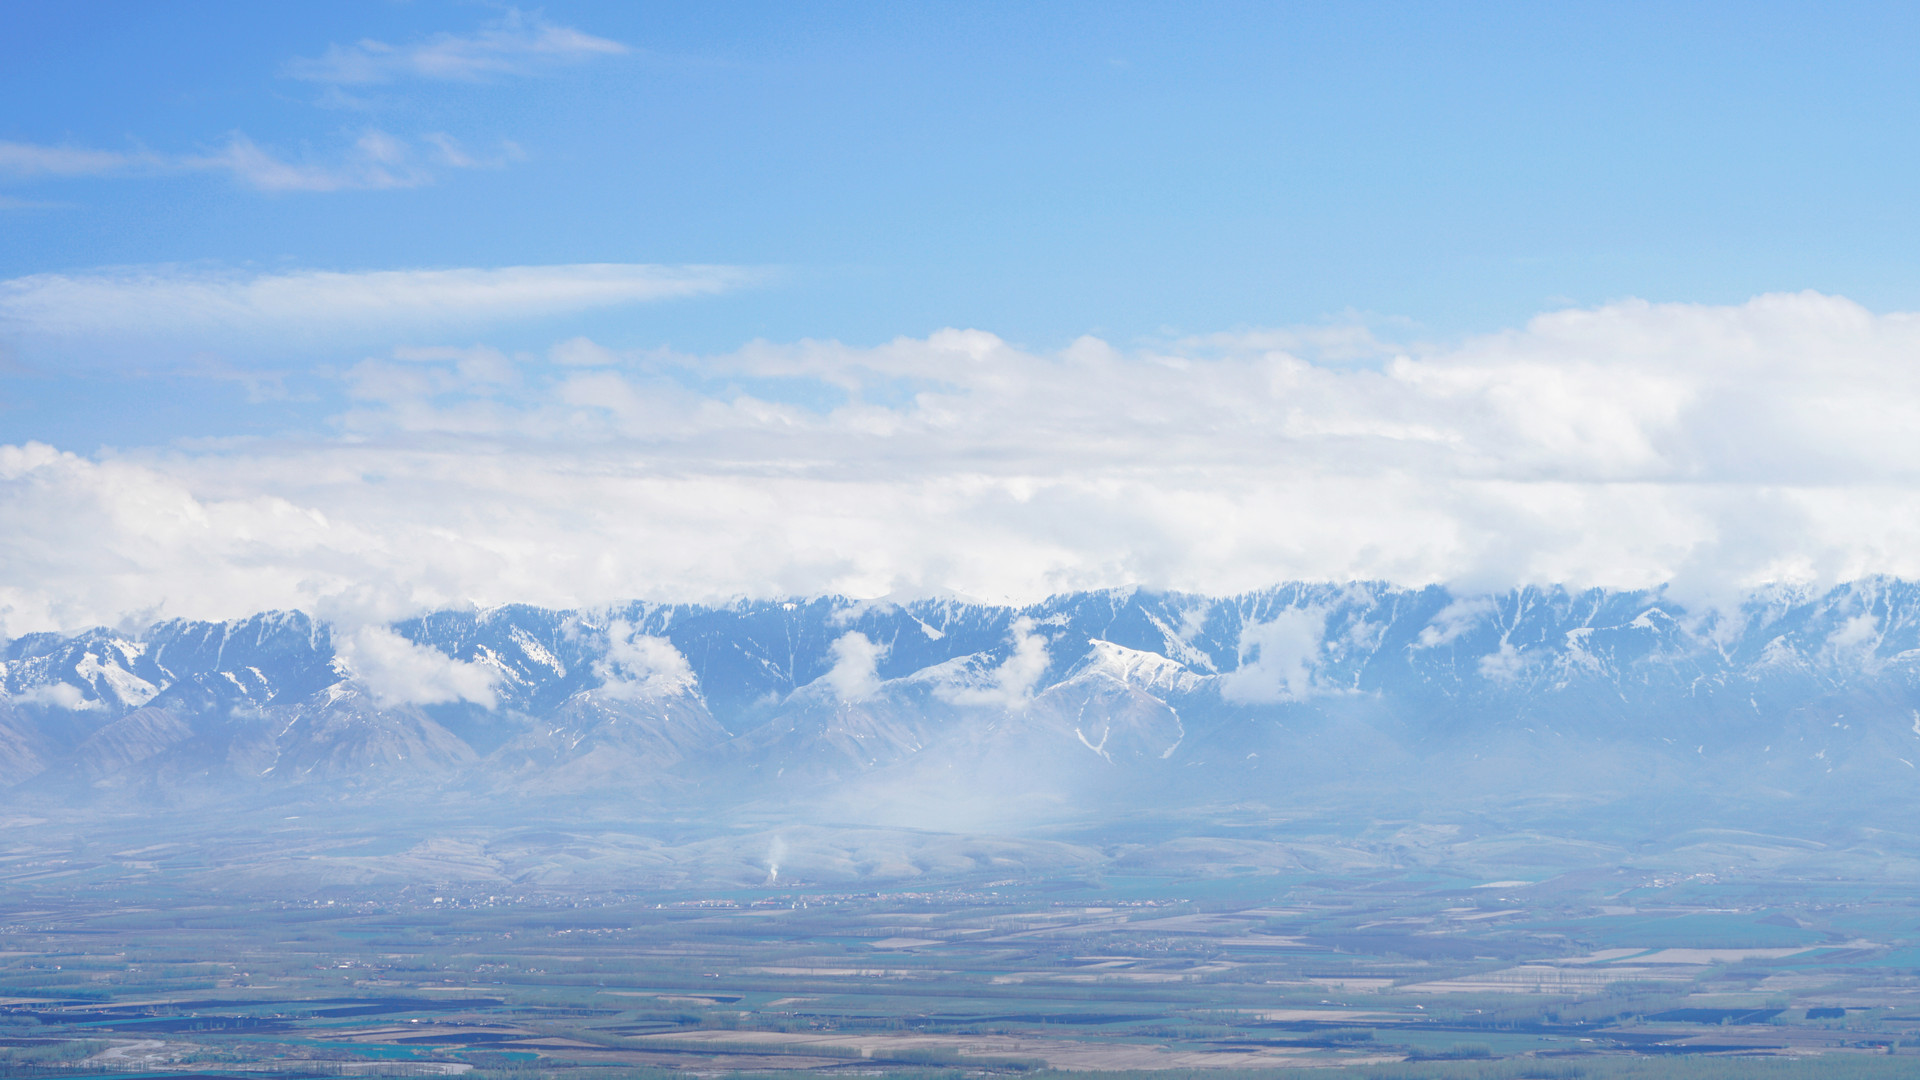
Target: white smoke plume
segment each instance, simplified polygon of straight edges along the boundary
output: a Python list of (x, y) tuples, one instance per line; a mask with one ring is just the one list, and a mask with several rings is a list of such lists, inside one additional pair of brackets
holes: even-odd
[(763, 885), (771, 887), (777, 883), (781, 863), (786, 855), (786, 846), (782, 838), (776, 835), (771, 842), (767, 860), (768, 866), (768, 875)]

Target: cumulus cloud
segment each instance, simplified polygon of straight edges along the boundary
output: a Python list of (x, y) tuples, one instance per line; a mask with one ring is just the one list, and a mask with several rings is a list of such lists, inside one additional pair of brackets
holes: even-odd
[[(1684, 603), (1771, 582), (1817, 585), (1877, 573), (1920, 575), (1920, 318), (1870, 312), (1841, 298), (1796, 293), (1727, 306), (1627, 303), (1547, 314), (1509, 331), (1436, 346), (1392, 345), (1359, 333), (1232, 335), (1128, 351), (1088, 338), (1056, 352), (1023, 351), (983, 331), (948, 331), (863, 349), (830, 342), (758, 343), (718, 356), (624, 351), (570, 338), (543, 356), (469, 348), (393, 352), (347, 374), (354, 398), (334, 437), (87, 458), (36, 445), (0, 449), (0, 608), (6, 633), (114, 622), (131, 613), (218, 617), (278, 606), (383, 619), (438, 605), (511, 602), (593, 606), (624, 598), (679, 600), (833, 592), (865, 597), (950, 591), (997, 600), (1128, 584), (1224, 593), (1295, 579), (1453, 583), (1468, 592), (1530, 582), (1643, 587), (1677, 581)], [(298, 319), (302, 307), (368, 320), (398, 311), (572, 310), (658, 288), (650, 273), (547, 270), (257, 277), (117, 292), (115, 276), (0, 287), (0, 312), (56, 325), (94, 310), (186, 326)], [(1301, 686), (1278, 629), (1266, 631), (1247, 693), (1294, 693)], [(1045, 640), (1032, 628), (1015, 656), (1041, 657)]]
[(366, 685), (377, 703), (384, 707), (400, 704), (436, 704), (466, 701), (491, 709), (496, 703), (495, 687), (501, 674), (497, 668), (481, 663), (459, 661), (433, 648), (414, 643), (384, 626), (366, 626), (336, 638), (336, 657), (359, 680)]
[(79, 688), (67, 683), (58, 682), (44, 684), (27, 690), (9, 695), (11, 701), (16, 704), (50, 707), (70, 711), (80, 711), (105, 708), (101, 701), (87, 699)]
[(885, 646), (875, 643), (861, 632), (847, 632), (831, 643), (830, 650), (834, 663), (822, 678), (840, 701), (855, 702), (866, 700), (879, 690), (881, 680), (877, 671), (877, 662), (887, 653)]
[(320, 57), (295, 59), (286, 65), (286, 74), (297, 79), (340, 85), (361, 85), (385, 83), (405, 78), (471, 82), (506, 75), (527, 75), (555, 66), (630, 52), (626, 45), (551, 22), (539, 15), (511, 9), (501, 18), (470, 34), (442, 33), (410, 45), (396, 46), (368, 38), (350, 46), (332, 45)]
[(345, 326), (381, 328), (450, 324), (473, 325), (718, 293), (755, 281), (756, 272), (737, 267), (630, 264), (578, 264), (574, 265), (341, 272), (226, 273), (177, 267), (140, 268), (79, 274), (40, 274), (0, 281), (0, 324), (18, 334), (44, 338), (150, 336), (286, 330), (323, 332)]
[(635, 700), (691, 692), (696, 684), (696, 677), (684, 655), (667, 639), (641, 633), (624, 620), (614, 620), (607, 630), (608, 647), (604, 657), (594, 664), (593, 670), (602, 681), (601, 694), (619, 700)]
[(1011, 624), (1009, 638), (1013, 647), (1008, 657), (992, 670), (984, 685), (941, 689), (940, 696), (956, 704), (1013, 708), (1028, 700), (1050, 663), (1047, 638), (1036, 629), (1036, 624), (1031, 618), (1021, 617)]
[(1242, 628), (1238, 646), (1239, 666), (1221, 678), (1221, 695), (1229, 701), (1266, 704), (1304, 700), (1313, 692), (1313, 675), (1325, 629), (1325, 612), (1308, 609), (1288, 609), (1265, 621), (1252, 623)]

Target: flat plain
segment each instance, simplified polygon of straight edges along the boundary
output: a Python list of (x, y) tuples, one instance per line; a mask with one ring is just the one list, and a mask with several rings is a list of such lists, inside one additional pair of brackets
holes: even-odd
[[(492, 880), (266, 887), (246, 875), (208, 886), (189, 847), (126, 848), (102, 841), (91, 854), (12, 849), (0, 866), (0, 1059), (11, 1076), (491, 1075), (579, 1080), (625, 1074), (1199, 1072), (1218, 1077), (1310, 1068), (1374, 1077), (1865, 1076), (1920, 1074), (1920, 900), (1909, 887), (1869, 880), (1582, 868), (1484, 880), (1431, 866), (1271, 870), (1190, 876), (1066, 868), (1001, 877), (952, 875), (864, 889), (772, 870), (756, 885), (515, 890)], [(587, 857), (597, 841), (585, 833), (547, 842)]]

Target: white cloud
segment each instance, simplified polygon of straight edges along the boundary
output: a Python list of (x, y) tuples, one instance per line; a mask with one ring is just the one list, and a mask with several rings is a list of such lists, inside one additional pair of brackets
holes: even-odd
[[(403, 352), (353, 370), (354, 402), (337, 437), (83, 458), (38, 445), (0, 450), (0, 618), (7, 633), (114, 622), (129, 612), (214, 618), (280, 606), (382, 619), (433, 606), (514, 601), (595, 606), (626, 597), (691, 600), (823, 592), (876, 597), (947, 591), (992, 598), (1033, 598), (1055, 591), (1131, 584), (1226, 593), (1293, 579), (1451, 582), (1469, 591), (1527, 582), (1640, 587), (1676, 580), (1686, 601), (1774, 581), (1817, 585), (1873, 573), (1920, 576), (1920, 319), (1871, 313), (1843, 299), (1800, 293), (1731, 306), (1622, 304), (1542, 316), (1522, 328), (1437, 347), (1371, 346), (1357, 333), (1213, 339), (1133, 353), (1088, 339), (1056, 353), (1029, 353), (979, 331), (952, 331), (860, 349), (829, 342), (757, 343), (718, 357), (610, 351), (576, 338), (539, 357), (469, 347)], [(99, 317), (185, 328), (359, 319), (573, 310), (658, 288), (647, 273), (546, 270), (166, 279), (153, 288), (107, 276), (0, 285), (0, 312), (53, 326)], [(1265, 642), (1258, 662), (1273, 693), (1297, 689), (1294, 668), (1267, 672)], [(1313, 362), (1293, 348), (1347, 352)]]
[(371, 127), (358, 134), (342, 152), (321, 160), (294, 160), (260, 145), (243, 133), (234, 133), (217, 149), (198, 153), (164, 154), (147, 151), (127, 153), (82, 147), (0, 142), (0, 175), (26, 179), (57, 177), (154, 175), (165, 173), (215, 172), (228, 174), (242, 185), (264, 192), (320, 192), (418, 187), (435, 181), (434, 167), (496, 169), (525, 157), (516, 143), (502, 142), (498, 153), (471, 153), (460, 141), (443, 131), (420, 134), (417, 142)]
[(286, 65), (286, 73), (293, 78), (333, 84), (358, 85), (384, 83), (406, 78), (470, 82), (503, 75), (526, 75), (557, 65), (630, 52), (626, 45), (546, 21), (537, 13), (531, 15), (510, 9), (504, 17), (471, 34), (442, 33), (414, 45), (397, 46), (370, 39), (348, 46), (332, 45), (320, 57), (295, 59)]
[[(448, 132), (424, 132), (413, 139), (367, 128), (337, 155), (289, 157), (235, 131), (219, 148), (195, 153), (164, 153), (143, 149), (120, 151), (68, 144), (52, 145), (0, 140), (0, 176), (25, 180), (223, 171), (243, 186), (266, 192), (319, 192), (416, 187), (434, 182), (436, 168), (500, 168), (525, 156), (517, 144), (502, 140), (497, 152), (473, 151)], [(333, 46), (320, 58), (293, 60), (286, 68), (288, 75), (329, 84), (326, 103), (363, 105), (339, 88), (344, 85), (381, 83), (404, 77), (472, 81), (500, 75), (527, 74), (561, 64), (629, 52), (627, 46), (511, 9), (500, 19), (469, 35), (443, 34), (404, 48), (370, 40), (349, 47)]]
[(861, 632), (847, 632), (831, 643), (830, 652), (834, 660), (833, 667), (821, 678), (842, 702), (864, 701), (878, 691), (881, 681), (877, 671), (877, 663), (887, 652), (887, 648), (872, 641)]
[(1883, 637), (1878, 618), (1870, 611), (1852, 617), (1833, 630), (1820, 648), (1821, 658), (1830, 663), (1845, 661), (1856, 667), (1865, 666), (1869, 671), (1876, 667), (1877, 648)]
[(1287, 609), (1264, 621), (1243, 626), (1238, 643), (1239, 666), (1221, 679), (1221, 693), (1226, 700), (1247, 703), (1274, 703), (1305, 700), (1313, 691), (1313, 674), (1324, 634), (1326, 620), (1324, 612), (1308, 609)]
[(556, 364), (580, 367), (607, 366), (619, 363), (619, 356), (611, 350), (597, 344), (585, 337), (577, 337), (557, 343), (549, 349), (548, 356)]
[(502, 141), (499, 153), (488, 156), (476, 156), (454, 137), (442, 132), (430, 132), (421, 136), (422, 141), (435, 147), (440, 163), (456, 168), (475, 169), (498, 169), (516, 161), (524, 160), (526, 154), (517, 144), (510, 141)]
[[(330, 164), (299, 163), (287, 161), (262, 148), (244, 135), (234, 134), (223, 148), (210, 154), (177, 158), (182, 168), (226, 170), (244, 185), (263, 191), (325, 192), (355, 189), (407, 188), (430, 183), (433, 177), (418, 161), (413, 149), (406, 142), (383, 131), (369, 130), (358, 137), (342, 162)], [(442, 155), (443, 164), (460, 165)]]
[(0, 174), (27, 178), (53, 176), (60, 177), (108, 175), (135, 168), (155, 166), (162, 163), (160, 158), (144, 153), (127, 153), (72, 146), (51, 146), (4, 141), (0, 141)]
[(487, 664), (459, 661), (431, 647), (419, 645), (382, 626), (368, 626), (337, 636), (337, 657), (357, 679), (364, 683), (382, 708), (398, 704), (436, 704), (465, 701), (491, 708), (496, 704), (495, 688), (501, 671)]
[(1530, 658), (1507, 641), (1502, 641), (1498, 651), (1481, 657), (1477, 666), (1482, 676), (1496, 682), (1510, 684), (1519, 681), (1526, 673), (1531, 664)]
[(244, 274), (161, 267), (74, 274), (42, 274), (0, 281), (0, 325), (22, 334), (45, 337), (149, 337), (229, 331), (296, 330), (321, 333), (344, 326), (365, 327), (487, 323), (724, 292), (756, 280), (756, 272), (735, 267), (628, 264), (575, 265), (350, 272), (316, 271)]
[(1048, 642), (1045, 636), (1038, 632), (1032, 619), (1023, 616), (1011, 624), (1009, 638), (1014, 648), (1007, 658), (991, 672), (986, 685), (943, 689), (938, 691), (942, 697), (956, 704), (1014, 708), (1025, 702), (1032, 694), (1049, 663)]
[(634, 700), (692, 692), (696, 684), (696, 678), (687, 660), (668, 639), (642, 634), (624, 620), (614, 620), (607, 630), (608, 647), (604, 658), (594, 664), (593, 670), (602, 681), (601, 693), (608, 697), (623, 700)]
[(56, 708), (69, 711), (81, 711), (104, 708), (104, 702), (87, 699), (79, 688), (62, 682), (44, 684), (9, 696), (12, 702), (21, 705), (35, 705)]
[(1434, 648), (1452, 643), (1479, 624), (1492, 609), (1491, 601), (1484, 597), (1469, 597), (1451, 602), (1434, 616), (1427, 626), (1421, 629), (1414, 646), (1421, 648)]

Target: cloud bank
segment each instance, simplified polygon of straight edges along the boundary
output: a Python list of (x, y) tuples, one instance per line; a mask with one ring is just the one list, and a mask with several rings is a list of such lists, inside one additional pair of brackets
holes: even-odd
[[(6, 634), (171, 615), (222, 617), (277, 606), (379, 619), (435, 606), (520, 601), (553, 605), (835, 592), (866, 597), (950, 590), (996, 600), (1133, 584), (1225, 594), (1291, 579), (1445, 582), (1476, 590), (1524, 582), (1679, 587), (1708, 598), (1766, 582), (1821, 584), (1875, 573), (1920, 574), (1920, 318), (1870, 312), (1842, 298), (1797, 293), (1728, 306), (1622, 304), (1542, 315), (1521, 328), (1441, 346), (1397, 348), (1352, 328), (1217, 336), (1127, 352), (1088, 338), (1056, 352), (1023, 351), (983, 331), (948, 331), (863, 349), (828, 342), (756, 343), (719, 357), (625, 352), (575, 338), (542, 357), (468, 348), (389, 353), (342, 373), (353, 401), (332, 436), (195, 451), (159, 449), (91, 459), (38, 444), (0, 450), (0, 611)], [(322, 296), (338, 310), (376, 310), (389, 303), (470, 310), (498, 302), (560, 306), (661, 288), (650, 274), (529, 276), (399, 276), (392, 291), (323, 277), (185, 290), (173, 314), (134, 291), (135, 319), (263, 318)], [(114, 285), (64, 282), (5, 294), (9, 312), (78, 313), (77, 294), (115, 296)], [(1250, 695), (1300, 693), (1276, 630), (1269, 678)]]

